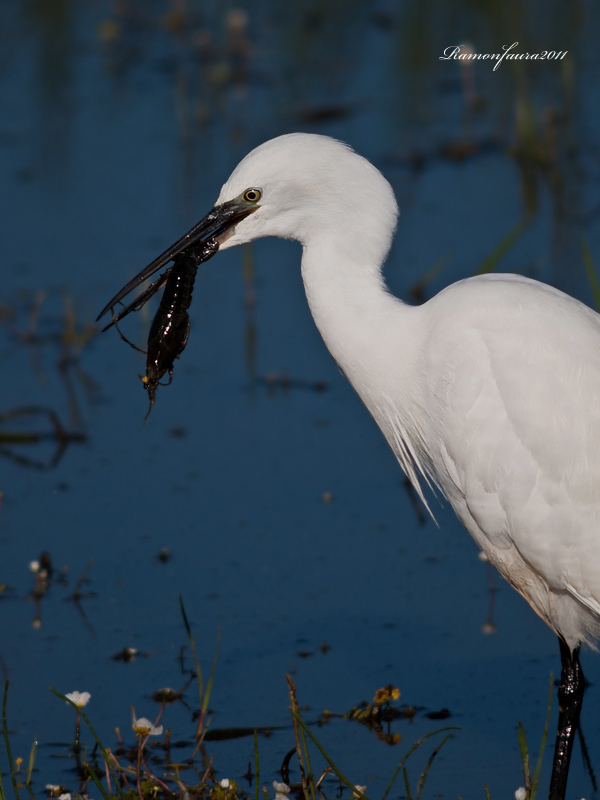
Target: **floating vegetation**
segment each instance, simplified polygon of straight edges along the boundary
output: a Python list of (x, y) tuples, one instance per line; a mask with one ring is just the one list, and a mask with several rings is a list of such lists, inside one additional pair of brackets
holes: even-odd
[[(210, 715), (209, 704), (217, 665), (218, 643), (208, 679), (204, 679), (190, 625), (182, 602), (181, 609), (193, 665), (182, 670), (188, 677), (182, 689), (163, 688), (153, 693), (152, 700), (160, 707), (153, 716), (141, 716), (131, 705), (131, 731), (128, 742), (124, 731), (116, 729), (118, 743), (116, 747), (106, 747), (94, 726), (87, 710), (99, 699), (82, 690), (61, 693), (51, 688), (52, 692), (76, 712), (73, 744), (67, 746), (74, 763), (74, 780), (55, 784), (42, 781), (49, 796), (67, 799), (84, 797), (148, 800), (269, 800), (271, 794), (261, 780), (259, 752), (259, 733), (266, 737), (278, 727), (225, 728), (209, 731)], [(282, 781), (272, 781), (275, 800), (288, 800), (291, 795), (308, 800), (338, 796), (344, 785), (350, 790), (352, 800), (367, 800), (366, 787), (355, 784), (337, 765), (311, 730), (314, 725), (328, 722), (332, 714), (317, 723), (308, 723), (301, 714), (293, 679), (286, 675), (289, 688), (291, 723), (284, 728), (295, 744), (284, 757), (281, 769)], [(385, 800), (396, 778), (402, 773), (408, 797), (421, 797), (428, 773), (437, 754), (452, 735), (451, 727), (428, 732), (402, 756), (382, 797)], [(238, 738), (254, 735), (254, 765), (249, 764), (245, 778), (251, 787), (245, 792), (236, 780), (227, 777), (218, 778), (213, 756), (209, 756), (205, 747), (206, 742)], [(2, 725), (6, 757), (15, 799), (20, 800), (19, 789), (25, 786), (31, 795), (37, 747), (37, 734), (30, 753), (26, 774), (21, 774), (24, 758), (12, 756), (7, 719), (8, 679), (4, 685)], [(187, 742), (173, 741), (166, 717), (167, 708), (178, 701), (187, 707), (185, 692), (195, 679), (198, 686), (199, 712), (192, 715), (196, 720), (194, 732)], [(416, 796), (412, 794), (406, 765), (408, 757), (431, 738), (441, 736), (418, 779)], [(401, 694), (396, 687), (388, 686), (376, 691), (371, 710), (372, 717), (384, 714)], [(50, 557), (44, 553), (35, 567), (48, 583), (53, 575)], [(298, 763), (299, 779), (295, 784), (290, 777), (290, 761), (295, 757)], [(0, 799), (8, 800), (7, 788), (0, 771)], [(181, 746), (188, 745), (189, 756), (181, 757)], [(86, 741), (86, 727), (94, 742)]]
[(374, 732), (379, 740), (391, 745), (398, 744), (402, 738), (400, 733), (391, 731), (391, 723), (396, 720), (403, 719), (413, 719), (417, 710), (412, 706), (396, 707), (392, 704), (400, 698), (400, 689), (391, 685), (387, 685), (376, 692), (372, 702), (361, 704), (352, 708), (342, 716), (346, 719), (353, 720), (363, 725), (369, 730)]
[[(343, 771), (313, 731), (337, 718), (354, 721), (377, 732), (400, 720), (412, 721), (417, 717), (439, 718), (437, 713), (424, 714), (413, 706), (395, 706), (401, 697), (400, 689), (390, 684), (375, 691), (372, 702), (358, 705), (343, 715), (325, 711), (320, 719), (309, 723), (302, 715), (293, 678), (286, 674), (289, 691), (291, 722), (285, 726), (210, 729), (210, 701), (217, 664), (218, 642), (208, 680), (204, 679), (190, 625), (183, 604), (179, 602), (193, 662), (191, 666), (181, 665), (186, 680), (181, 689), (163, 688), (150, 695), (159, 710), (150, 716), (138, 716), (135, 707), (130, 706), (131, 730), (129, 737), (119, 728), (115, 728), (118, 744), (107, 748), (93, 725), (88, 709), (95, 702), (88, 691), (52, 692), (76, 713), (73, 743), (65, 746), (74, 763), (71, 779), (57, 784), (42, 782), (49, 796), (69, 800), (82, 798), (132, 800), (291, 800), (292, 796), (301, 800), (326, 800), (340, 797), (345, 787), (350, 791), (349, 800), (368, 800), (367, 787), (352, 782), (358, 767)], [(403, 753), (379, 798), (386, 800), (399, 776), (403, 779), (405, 796), (411, 800), (420, 800), (430, 771), (438, 754), (459, 728), (444, 727), (426, 733)], [(254, 736), (254, 764), (249, 764), (244, 779), (249, 782), (246, 790), (216, 767), (215, 756), (207, 753), (205, 743), (235, 739), (242, 736)], [(13, 756), (7, 719), (9, 681), (5, 679), (2, 709), (2, 731), (5, 759), (2, 769), (8, 767), (15, 800), (20, 800), (19, 789), (26, 788), (30, 797), (41, 788), (32, 785), (39, 737), (35, 735), (28, 759)], [(518, 724), (518, 739), (525, 786), (516, 789), (515, 797), (532, 800), (536, 797), (549, 727), (554, 683), (551, 673), (546, 718), (537, 761), (533, 770), (523, 725)], [(266, 738), (277, 729), (293, 739), (293, 747), (285, 754), (280, 770), (281, 780), (271, 781), (272, 791), (262, 782), (259, 752), (259, 736)], [(187, 740), (173, 740), (167, 717), (169, 707), (178, 702), (189, 708), (185, 695), (194, 680), (198, 684), (199, 711), (191, 715), (197, 724)], [(411, 783), (407, 765), (408, 759), (430, 739), (436, 742), (426, 759), (415, 784)], [(50, 556), (45, 552), (31, 568), (48, 582), (54, 577)], [(0, 799), (9, 800), (6, 776), (0, 769)], [(402, 737), (397, 733), (390, 738), (378, 736), (381, 741), (398, 745)], [(299, 778), (293, 781), (290, 764), (296, 758)], [(489, 789), (484, 785), (485, 797), (491, 800)], [(86, 741), (86, 727), (94, 742)], [(188, 755), (181, 757), (182, 747), (187, 747)], [(583, 750), (589, 768), (589, 755)]]

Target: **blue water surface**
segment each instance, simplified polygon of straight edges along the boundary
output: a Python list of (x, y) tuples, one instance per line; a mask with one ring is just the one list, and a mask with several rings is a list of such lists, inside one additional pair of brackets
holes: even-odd
[[(416, 505), (383, 438), (325, 349), (309, 315), (300, 276), (298, 244), (267, 239), (201, 265), (194, 294), (190, 342), (145, 425), (147, 398), (139, 379), (145, 360), (111, 331), (99, 336), (94, 317), (119, 288), (209, 210), (230, 170), (255, 144), (300, 129), (339, 137), (375, 163), (393, 184), (403, 212), (385, 273), (392, 291), (411, 303), (476, 272), (523, 222), (498, 267), (539, 278), (594, 304), (581, 250), (582, 236), (599, 262), (597, 8), (591, 4), (507, 3), (379, 2), (306, 2), (110, 3), (105, 0), (32, 0), (0, 9), (0, 156), (3, 277), (0, 304), (1, 414), (33, 406), (53, 410), (67, 431), (82, 434), (57, 456), (55, 442), (0, 442), (1, 661), (2, 675), (10, 681), (7, 710), (13, 756), (27, 759), (34, 736), (39, 744), (32, 792), (43, 797), (47, 782), (78, 788), (71, 748), (75, 715), (47, 689), (90, 691), (89, 715), (106, 746), (117, 747), (116, 726), (132, 745), (131, 711), (155, 719), (155, 690), (185, 687), (192, 664), (178, 599), (183, 598), (206, 675), (221, 639), (211, 704), (211, 729), (271, 727), (271, 736), (259, 739), (261, 780), (270, 790), (284, 756), (294, 745), (285, 674), (292, 674), (306, 721), (348, 710), (388, 683), (397, 686), (416, 715), (393, 725), (403, 740), (392, 748), (359, 725), (334, 717), (315, 733), (351, 780), (380, 797), (401, 757), (418, 738), (445, 725), (459, 726), (430, 769), (428, 796), (460, 797), (510, 797), (523, 782), (516, 730), (522, 720), (535, 756), (545, 719), (550, 672), (560, 667), (556, 637), (484, 562), (447, 505), (431, 497), (437, 525)], [(519, 40), (519, 51), (569, 50), (560, 62), (479, 62), (470, 69), (439, 58), (447, 46), (467, 41), (487, 53)], [(205, 744), (218, 776), (241, 779), (255, 758), (252, 736)], [(593, 768), (600, 771), (599, 660), (586, 652), (583, 663), (589, 682), (582, 722)], [(198, 694), (193, 683), (162, 718), (176, 740), (193, 742)], [(52, 431), (45, 414), (0, 419), (0, 433)], [(570, 786), (572, 797), (598, 796), (576, 744)], [(50, 553), (54, 579), (37, 605), (30, 562)], [(153, 310), (148, 307), (122, 324), (130, 339), (143, 348)], [(413, 786), (433, 748), (427, 744), (407, 763)], [(547, 751), (539, 796), (548, 791), (551, 751)], [(128, 663), (112, 657), (128, 646), (140, 654)], [(401, 778), (390, 796), (406, 796)], [(325, 792), (334, 796), (337, 783), (329, 777)], [(79, 604), (71, 596), (82, 576)]]

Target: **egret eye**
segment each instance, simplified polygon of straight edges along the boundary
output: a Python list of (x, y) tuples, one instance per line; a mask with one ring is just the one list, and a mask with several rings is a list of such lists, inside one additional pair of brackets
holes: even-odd
[(245, 201), (253, 203), (257, 202), (261, 199), (262, 195), (262, 191), (257, 188), (249, 188), (244, 192), (243, 197)]

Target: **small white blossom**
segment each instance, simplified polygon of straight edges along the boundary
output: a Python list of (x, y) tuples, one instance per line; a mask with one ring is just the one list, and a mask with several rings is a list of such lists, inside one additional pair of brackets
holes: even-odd
[(489, 558), (485, 552), (481, 551), (478, 554), (478, 558), (483, 562), (489, 562)]
[[(364, 795), (366, 794), (367, 786), (357, 785), (356, 784), (354, 788)], [(353, 792), (353, 799), (355, 800), (359, 800), (359, 796), (357, 792)]]
[(290, 800), (287, 796), (291, 791), (290, 787), (286, 784), (281, 782), (273, 781), (273, 786), (276, 792), (275, 800)]
[(67, 792), (60, 795), (59, 794), (58, 800), (71, 800), (71, 793)]
[(29, 568), (31, 572), (37, 573), (39, 570), (40, 566), (38, 561), (31, 561), (29, 564)]
[(526, 800), (527, 796), (527, 792), (525, 788), (523, 787), (519, 787), (515, 792), (515, 800)]
[(163, 731), (163, 726), (161, 725), (156, 727), (146, 718), (143, 717), (137, 720), (133, 720), (132, 728), (137, 734), (146, 735), (161, 735)]
[(230, 787), (230, 780), (228, 779), (222, 779), (219, 784), (221, 788), (226, 789)]
[(75, 691), (64, 696), (80, 708), (85, 707), (91, 698), (91, 694), (88, 692), (81, 692)]

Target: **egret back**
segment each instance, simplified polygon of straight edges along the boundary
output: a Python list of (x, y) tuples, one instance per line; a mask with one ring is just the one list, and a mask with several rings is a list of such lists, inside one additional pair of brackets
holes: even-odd
[(435, 477), (470, 533), (510, 583), (527, 598), (532, 606), (572, 647), (600, 633), (600, 317), (586, 306), (549, 286), (513, 275), (498, 275), (472, 279), (452, 285), (422, 308), (430, 332), (424, 354), (424, 368), (430, 377), (423, 402), (428, 409), (427, 439), (434, 451)]

